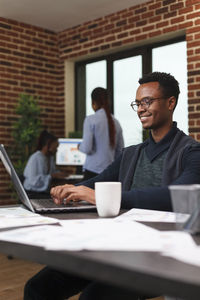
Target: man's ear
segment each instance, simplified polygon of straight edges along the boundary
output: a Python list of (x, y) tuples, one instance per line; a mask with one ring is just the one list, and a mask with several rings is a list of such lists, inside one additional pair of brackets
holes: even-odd
[(172, 111), (173, 111), (176, 105), (176, 98), (173, 96), (171, 96), (168, 101), (169, 105), (169, 110)]

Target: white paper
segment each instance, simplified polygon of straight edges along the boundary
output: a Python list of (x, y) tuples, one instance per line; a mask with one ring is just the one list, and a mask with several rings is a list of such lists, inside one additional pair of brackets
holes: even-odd
[(186, 249), (186, 248), (190, 249), (198, 247), (196, 245), (196, 244), (190, 234), (186, 232), (180, 231), (161, 231), (160, 234), (162, 241), (162, 246), (163, 250), (162, 253), (173, 253), (177, 251), (179, 249)]
[(170, 231), (168, 232), (162, 232), (162, 237), (161, 235), (163, 246), (163, 250), (161, 254), (165, 256), (168, 256), (181, 261), (185, 263), (194, 264), (192, 265), (200, 266), (200, 247), (196, 245), (189, 233), (177, 231)]
[(162, 211), (143, 209), (138, 209), (134, 208), (116, 218), (121, 219), (122, 219), (138, 221), (145, 222), (159, 222), (176, 223), (177, 221), (181, 223), (185, 222), (188, 219), (189, 215), (190, 214), (179, 214), (171, 212)]
[(11, 206), (9, 207), (1, 207), (0, 210), (0, 219), (3, 218), (12, 217), (10, 218), (17, 217), (31, 217), (36, 216), (38, 215), (20, 206)]
[(30, 211), (21, 207), (10, 207), (6, 208), (0, 208), (0, 229), (3, 229), (17, 227), (21, 227), (35, 225), (49, 224), (53, 224), (58, 223), (57, 219), (45, 217)]
[(7, 232), (0, 233), (0, 240), (8, 241), (45, 247), (46, 249), (53, 250), (97, 250), (130, 251), (161, 251), (161, 246), (159, 234), (159, 231), (150, 228), (144, 225), (134, 222), (125, 222), (110, 220), (100, 220), (73, 220), (65, 221), (64, 227), (58, 226), (39, 226), (6, 231)]
[[(48, 225), (29, 227), (5, 231), (0, 233), (0, 240), (38, 246), (51, 250), (65, 250), (76, 251), (85, 250), (120, 251), (155, 251), (160, 252), (161, 255), (168, 256), (183, 262), (200, 266), (200, 247), (196, 245), (191, 236), (187, 232), (173, 231), (159, 231), (152, 228), (129, 219), (121, 218), (102, 219), (89, 219), (69, 220), (59, 221), (62, 226), (54, 225)], [(28, 220), (32, 219), (39, 220), (40, 217), (27, 217), (23, 218)], [(25, 213), (23, 210), (19, 209), (17, 214)], [(35, 214), (27, 212), (27, 214), (33, 215)], [(12, 220), (9, 216), (7, 220)], [(43, 219), (46, 217), (41, 217)]]
[(163, 253), (163, 255), (171, 257), (177, 260), (181, 261), (185, 263), (191, 264), (196, 266), (200, 266), (200, 247), (192, 247), (194, 248), (189, 248), (177, 249), (176, 252), (169, 252)]
[(64, 236), (62, 237), (58, 237), (56, 242), (51, 240), (46, 244), (46, 248), (54, 250), (80, 250), (84, 249), (91, 250), (135, 251), (161, 251), (161, 245), (159, 235), (159, 231), (142, 224), (132, 221), (117, 220), (116, 218), (112, 219), (99, 219), (69, 220), (59, 222), (63, 226)]
[(56, 232), (59, 231), (60, 227), (59, 226), (49, 225), (42, 225), (44, 226), (39, 226), (29, 227), (11, 230), (5, 231), (0, 233), (0, 240), (24, 244), (44, 247), (45, 245), (45, 241), (56, 235)]

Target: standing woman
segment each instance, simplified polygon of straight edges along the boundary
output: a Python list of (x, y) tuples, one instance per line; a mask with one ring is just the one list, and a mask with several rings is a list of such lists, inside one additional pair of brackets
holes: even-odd
[(86, 160), (84, 166), (84, 181), (95, 176), (102, 172), (108, 165), (112, 163), (117, 156), (121, 153), (124, 146), (124, 142), (121, 127), (119, 123), (110, 112), (108, 94), (106, 89), (98, 87), (93, 90), (91, 94), (92, 102), (92, 107), (95, 112), (96, 113), (85, 118), (84, 122), (83, 131), (83, 140), (78, 149), (86, 154)]

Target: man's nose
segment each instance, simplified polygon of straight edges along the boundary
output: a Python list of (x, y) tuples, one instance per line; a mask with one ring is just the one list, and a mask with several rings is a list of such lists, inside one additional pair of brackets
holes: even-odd
[(137, 112), (140, 113), (141, 111), (145, 111), (146, 109), (145, 110), (145, 105), (144, 105), (140, 103), (138, 107)]

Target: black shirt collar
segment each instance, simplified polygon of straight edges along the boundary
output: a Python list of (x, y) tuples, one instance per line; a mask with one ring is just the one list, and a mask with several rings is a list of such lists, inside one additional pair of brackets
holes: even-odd
[(150, 131), (149, 130), (149, 135), (150, 135), (146, 146), (145, 149), (146, 154), (149, 159), (151, 162), (158, 156), (163, 152), (168, 149), (178, 130), (177, 127), (177, 123), (175, 122), (174, 121), (171, 129), (157, 144), (154, 140), (152, 136)]

